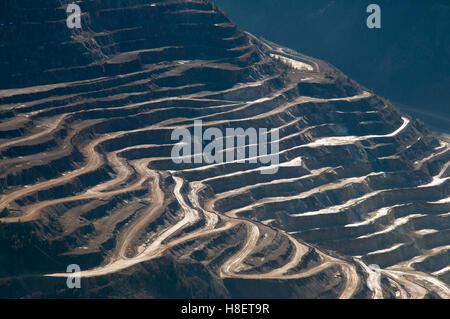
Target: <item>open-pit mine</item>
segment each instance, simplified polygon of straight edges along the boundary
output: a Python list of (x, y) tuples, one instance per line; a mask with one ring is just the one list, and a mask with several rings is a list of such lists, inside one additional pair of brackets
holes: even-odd
[[(207, 298), (450, 298), (450, 150), (448, 142), (431, 133), (421, 121), (402, 114), (388, 101), (360, 85), (329, 64), (239, 30), (222, 11), (204, 0), (90, 0), (76, 1), (81, 9), (81, 28), (67, 28), (67, 0), (1, 0), (0, 77), (0, 297), (190, 297)], [(194, 130), (194, 122), (201, 120), (204, 129), (251, 128), (279, 129), (276, 173), (262, 175), (263, 161), (186, 162), (176, 163), (170, 153), (177, 142), (170, 138), (174, 129)], [(67, 265), (80, 265), (82, 289), (67, 289)]]

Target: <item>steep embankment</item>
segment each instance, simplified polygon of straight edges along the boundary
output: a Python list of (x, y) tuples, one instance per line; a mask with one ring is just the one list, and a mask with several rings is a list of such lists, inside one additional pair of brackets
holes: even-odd
[[(54, 66), (49, 58), (23, 71), (13, 67), (5, 76), (12, 88), (0, 90), (0, 207), (3, 232), (25, 233), (32, 227), (35, 238), (15, 268), (0, 265), (5, 287), (17, 287), (17, 280), (33, 284), (35, 292), (16, 290), (14, 296), (55, 296), (39, 292), (45, 284), (62, 285), (67, 263), (79, 263), (89, 296), (244, 297), (403, 297), (450, 296), (448, 283), (449, 207), (449, 147), (417, 121), (404, 116), (385, 100), (364, 89), (327, 64), (240, 31), (218, 9), (203, 1), (82, 1), (84, 30), (67, 31), (63, 6), (57, 1), (33, 2), (22, 0), (9, 3), (16, 16), (25, 18), (34, 11), (47, 18), (40, 28), (66, 28), (60, 33), (47, 34), (39, 39), (45, 56), (55, 44), (71, 43), (67, 54), (75, 65)], [(261, 174), (262, 165), (234, 161), (217, 164), (175, 164), (171, 157), (173, 129), (182, 128), (193, 130), (194, 120), (202, 120), (204, 128), (279, 128), (277, 174)], [(144, 276), (153, 286), (158, 278), (180, 278), (185, 271), (182, 287), (161, 291), (162, 287), (143, 291), (141, 286), (128, 286), (124, 292), (110, 282), (122, 276)], [(382, 285), (371, 292), (366, 286), (370, 263), (381, 265)], [(174, 272), (154, 274), (164, 255), (176, 266)], [(29, 37), (27, 21), (6, 29)], [(3, 253), (5, 259), (23, 253), (24, 244)], [(20, 36), (6, 49), (25, 46)], [(54, 294), (66, 296), (63, 287)], [(197, 272), (203, 279), (196, 287)], [(6, 236), (1, 244), (12, 245)], [(210, 290), (207, 281), (215, 282)]]

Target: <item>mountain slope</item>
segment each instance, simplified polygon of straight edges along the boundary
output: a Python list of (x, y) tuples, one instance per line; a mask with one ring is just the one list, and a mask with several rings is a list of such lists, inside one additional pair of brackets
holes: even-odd
[[(243, 29), (312, 56), (318, 57), (332, 63), (358, 82), (395, 102), (398, 107), (409, 114), (410, 110), (439, 114), (440, 118), (449, 119), (450, 79), (450, 25), (449, 21), (450, 3), (445, 0), (412, 1), (406, 0), (381, 0), (374, 2), (381, 7), (381, 29), (368, 29), (365, 22), (369, 15), (366, 11), (367, 7), (375, 1), (367, 0), (356, 1), (336, 0), (282, 0), (278, 1), (264, 0), (259, 1), (217, 0), (215, 2)], [(449, 133), (448, 123), (430, 119), (430, 128)], [(405, 108), (396, 102), (404, 104)]]
[[(5, 64), (10, 65), (0, 95), (0, 223), (0, 244), (6, 248), (0, 260), (14, 260), (14, 268), (2, 261), (0, 269), (4, 282), (32, 279), (39, 291), (49, 280), (63, 280), (68, 263), (79, 263), (86, 281), (96, 284), (96, 278), (111, 278), (150, 263), (164, 255), (180, 262), (180, 268), (202, 273), (202, 278), (215, 278), (215, 292), (208, 291), (202, 296), (267, 297), (386, 297), (419, 298), (431, 296), (449, 297), (449, 148), (418, 121), (407, 118), (385, 100), (374, 95), (326, 63), (240, 31), (220, 10), (204, 0), (150, 2), (142, 0), (79, 1), (83, 12), (83, 30), (66, 29), (64, 7), (59, 1), (33, 2), (23, 0), (7, 2), (7, 9), (18, 19), (4, 28), (11, 39), (15, 31), (24, 36), (8, 43)], [(280, 128), (277, 174), (261, 174), (262, 163), (176, 164), (170, 154), (175, 143), (170, 136), (177, 127), (193, 130), (194, 120), (202, 120), (204, 128)], [(42, 50), (23, 67), (16, 66), (17, 48), (27, 53), (26, 38), (32, 36)], [(30, 36), (27, 16), (43, 17), (39, 28), (64, 28), (57, 33), (39, 32)], [(365, 282), (372, 274), (369, 264), (382, 266), (382, 284), (371, 292)], [(150, 296), (168, 296), (151, 290)]]

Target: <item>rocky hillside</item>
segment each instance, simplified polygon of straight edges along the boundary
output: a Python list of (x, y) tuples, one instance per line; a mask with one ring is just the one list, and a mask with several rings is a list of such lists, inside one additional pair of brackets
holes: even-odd
[[(421, 0), (417, 1), (403, 0), (361, 0), (357, 1), (337, 0), (277, 0), (242, 1), (238, 0), (214, 0), (234, 21), (241, 28), (312, 56), (318, 57), (332, 63), (354, 79), (385, 97), (402, 104), (397, 107), (410, 113), (420, 112), (420, 116), (432, 129), (450, 133), (450, 89), (450, 2), (446, 0)], [(381, 29), (369, 29), (366, 25), (368, 5), (377, 3), (381, 9)]]
[[(207, 1), (87, 0), (78, 2), (82, 10), (82, 29), (67, 29), (66, 1), (4, 0), (2, 30), (0, 112), (0, 296), (31, 297), (75, 296), (80, 297), (181, 297), (388, 298), (450, 297), (450, 196), (450, 150), (448, 144), (432, 135), (419, 120), (408, 118), (382, 98), (365, 89), (328, 64), (241, 31), (218, 9)], [(195, 120), (202, 120), (204, 128), (262, 128), (279, 129), (276, 174), (261, 174), (263, 164), (232, 161), (216, 164), (176, 164), (170, 154), (176, 141), (170, 139), (174, 129), (185, 128), (192, 132)], [(70, 291), (64, 289), (66, 266), (72, 262), (80, 265), (86, 290)], [(381, 266), (381, 285), (367, 285), (375, 276), (370, 264)], [(174, 283), (168, 287), (157, 286), (162, 279)], [(136, 284), (136, 277), (153, 288)]]

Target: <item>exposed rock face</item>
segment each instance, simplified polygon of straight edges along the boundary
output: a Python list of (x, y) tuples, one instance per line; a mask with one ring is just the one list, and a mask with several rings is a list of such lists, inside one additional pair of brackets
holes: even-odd
[[(164, 255), (182, 263), (181, 269), (202, 273), (204, 294), (196, 297), (279, 297), (284, 288), (290, 290), (283, 297), (389, 297), (420, 298), (432, 294), (450, 298), (450, 290), (442, 281), (448, 280), (450, 150), (446, 142), (438, 140), (420, 122), (401, 115), (390, 103), (366, 90), (324, 62), (303, 55), (238, 30), (221, 11), (205, 1), (81, 1), (83, 30), (67, 29), (65, 5), (59, 1), (14, 1), (2, 3), (11, 15), (4, 16), (2, 70), (0, 98), (0, 222), (0, 244), (9, 248), (0, 252), (1, 261), (15, 256), (15, 267), (0, 266), (0, 272), (10, 286), (16, 287), (11, 277), (32, 280), (37, 289), (47, 281), (32, 273), (51, 273), (58, 278), (68, 263), (79, 263), (84, 277), (114, 279), (114, 274), (147, 273), (135, 265), (143, 263), (160, 270), (156, 259)], [(277, 174), (261, 174), (261, 163), (176, 164), (171, 157), (173, 129), (183, 127), (193, 130), (194, 120), (202, 120), (205, 128), (279, 128), (279, 163)], [(365, 284), (370, 273), (368, 263), (382, 266), (382, 287), (370, 292)], [(170, 296), (170, 291), (140, 291), (141, 287), (131, 287), (123, 295)], [(206, 278), (214, 278), (214, 286), (208, 290)], [(121, 293), (108, 291), (100, 296), (117, 296)], [(101, 281), (86, 279), (94, 286)], [(48, 296), (26, 292), (26, 296)], [(17, 234), (17, 240), (12, 240), (10, 234)]]
[[(448, 102), (450, 98), (450, 38), (450, 2), (446, 0), (434, 0), (409, 2), (407, 6), (401, 1), (381, 0), (374, 2), (381, 7), (381, 30), (367, 29), (366, 20), (369, 14), (365, 12), (371, 2), (336, 0), (304, 0), (300, 1), (284, 0), (275, 1), (271, 0), (248, 1), (234, 0), (215, 0), (214, 2), (219, 6), (243, 29), (288, 46), (310, 55), (320, 57), (332, 63), (359, 82), (375, 90), (378, 94), (405, 105), (396, 105), (402, 110), (413, 112), (412, 107), (421, 112), (420, 119), (428, 122), (430, 128), (439, 129), (449, 134), (450, 109)], [(442, 123), (432, 120), (438, 113)]]

